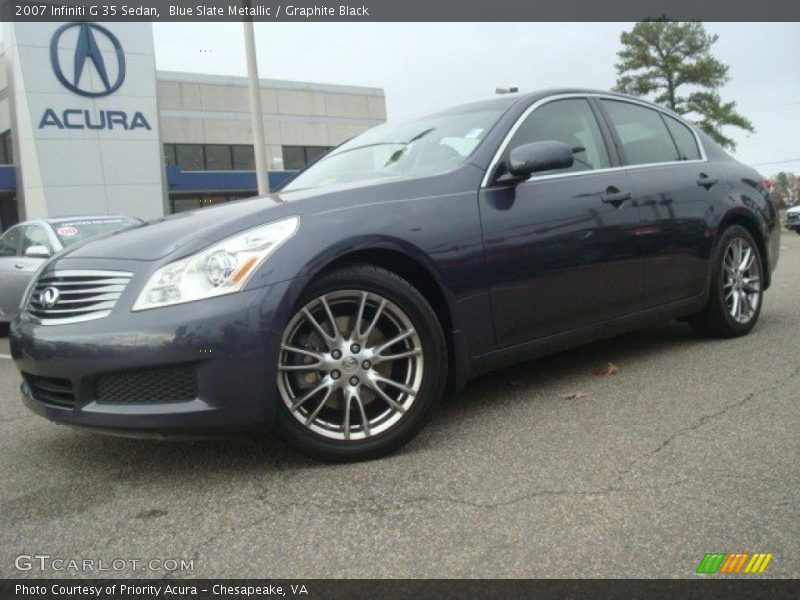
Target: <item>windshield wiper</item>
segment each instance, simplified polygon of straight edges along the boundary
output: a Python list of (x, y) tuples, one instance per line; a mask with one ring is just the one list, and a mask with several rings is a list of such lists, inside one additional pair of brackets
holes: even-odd
[(432, 132), (436, 128), (430, 128), (423, 131), (409, 140), (408, 142), (404, 143), (403, 147), (399, 149), (392, 154), (384, 165), (385, 168), (396, 162), (400, 160), (410, 145)]

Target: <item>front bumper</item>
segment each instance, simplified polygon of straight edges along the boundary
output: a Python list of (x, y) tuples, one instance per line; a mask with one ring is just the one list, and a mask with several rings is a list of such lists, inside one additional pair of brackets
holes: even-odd
[[(22, 398), (27, 407), (52, 421), (124, 435), (189, 436), (226, 435), (236, 431), (264, 430), (274, 423), (277, 392), (275, 381), (281, 333), (297, 280), (200, 301), (140, 312), (131, 312), (132, 297), (122, 298), (109, 317), (70, 325), (39, 325), (17, 318), (10, 330), (11, 354), (23, 376)], [(195, 386), (190, 397), (170, 398), (171, 387), (133, 389), (139, 376), (158, 371), (163, 379), (165, 368), (193, 374)], [(110, 374), (131, 382), (122, 401), (109, 402), (98, 383)], [(49, 394), (38, 384), (57, 381), (61, 389), (71, 385), (72, 396)]]

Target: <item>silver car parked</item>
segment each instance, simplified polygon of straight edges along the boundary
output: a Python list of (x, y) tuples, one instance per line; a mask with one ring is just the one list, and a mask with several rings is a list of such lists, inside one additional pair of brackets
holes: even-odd
[(31, 279), (41, 264), (49, 257), (65, 248), (94, 236), (107, 233), (140, 223), (139, 219), (127, 216), (115, 216), (101, 215), (26, 221), (13, 226), (0, 237), (0, 327), (12, 321), (17, 314), (22, 297)]

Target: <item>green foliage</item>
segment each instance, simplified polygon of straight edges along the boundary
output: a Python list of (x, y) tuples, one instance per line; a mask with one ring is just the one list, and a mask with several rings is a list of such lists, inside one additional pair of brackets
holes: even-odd
[(632, 30), (621, 34), (622, 49), (618, 53), (616, 91), (642, 97), (652, 96), (654, 101), (692, 119), (698, 126), (723, 147), (735, 149), (735, 142), (723, 133), (723, 127), (732, 126), (753, 132), (753, 125), (748, 119), (736, 112), (736, 102), (723, 102), (717, 90), (729, 80), (728, 67), (712, 56), (711, 48), (719, 36), (706, 33), (703, 24), (696, 22), (675, 22), (664, 20), (654, 20), (637, 23)]
[(796, 205), (800, 200), (800, 177), (792, 173), (780, 172), (773, 178), (770, 193), (770, 197), (778, 208), (789, 208)]

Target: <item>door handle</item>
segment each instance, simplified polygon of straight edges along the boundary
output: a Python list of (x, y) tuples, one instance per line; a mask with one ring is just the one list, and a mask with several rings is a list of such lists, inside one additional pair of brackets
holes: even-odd
[(720, 180), (716, 177), (712, 177), (704, 173), (700, 173), (697, 181), (697, 185), (704, 188), (708, 190), (715, 184)]
[(623, 192), (613, 186), (607, 188), (605, 193), (601, 195), (602, 202), (611, 204), (618, 207), (624, 202), (632, 197), (631, 192)]
[(21, 270), (24, 268), (24, 264), (20, 263), (18, 263), (14, 264), (14, 266), (17, 270)]

